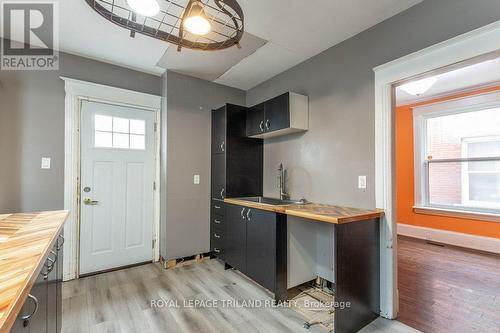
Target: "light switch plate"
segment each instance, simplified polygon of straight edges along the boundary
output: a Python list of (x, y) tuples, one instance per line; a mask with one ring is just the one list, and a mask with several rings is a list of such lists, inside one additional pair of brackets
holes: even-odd
[(196, 185), (199, 185), (200, 183), (200, 175), (194, 175), (193, 179), (193, 183)]
[(361, 189), (366, 189), (367, 185), (367, 181), (366, 176), (358, 176), (358, 188)]
[(51, 158), (49, 157), (42, 157), (41, 162), (41, 169), (50, 169), (51, 167)]

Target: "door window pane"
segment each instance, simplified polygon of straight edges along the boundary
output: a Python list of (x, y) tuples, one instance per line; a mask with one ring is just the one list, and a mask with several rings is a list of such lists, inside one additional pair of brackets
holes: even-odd
[(115, 133), (113, 133), (113, 148), (129, 149), (129, 134)]
[(95, 115), (95, 130), (98, 131), (112, 131), (112, 117), (108, 116), (99, 115)]
[(113, 117), (113, 132), (125, 133), (129, 133), (129, 120), (124, 118)]
[(95, 147), (106, 148), (110, 148), (113, 146), (112, 139), (112, 133), (109, 132), (95, 131)]
[(145, 121), (143, 120), (131, 119), (99, 115), (94, 116), (95, 126), (94, 130), (95, 134), (95, 148), (115, 148), (122, 149), (145, 150), (146, 137), (145, 136)]
[(143, 150), (145, 149), (145, 136), (143, 135), (130, 135), (130, 149)]
[(130, 122), (130, 133), (133, 134), (137, 134), (144, 135), (145, 133), (145, 122), (142, 120), (137, 120), (131, 119)]

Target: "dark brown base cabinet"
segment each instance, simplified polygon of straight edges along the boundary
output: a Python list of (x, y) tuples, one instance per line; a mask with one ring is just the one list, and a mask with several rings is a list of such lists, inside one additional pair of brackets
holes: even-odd
[(287, 301), (287, 273), (286, 230), (287, 224), (285, 215), (229, 204), (225, 205), (225, 239), (223, 243), (224, 252), (223, 259), (226, 264), (238, 270), (262, 286), (274, 293), (276, 301)]
[(29, 294), (30, 296), (26, 300), (13, 326), (10, 331), (12, 333), (57, 333), (61, 332), (62, 318), (62, 274), (63, 268), (62, 264), (63, 258), (63, 251), (62, 247), (63, 239), (61, 235), (56, 244), (52, 250), (45, 264)]

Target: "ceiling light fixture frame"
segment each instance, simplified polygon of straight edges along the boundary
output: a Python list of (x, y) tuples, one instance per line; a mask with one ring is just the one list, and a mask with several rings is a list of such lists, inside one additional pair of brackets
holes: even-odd
[[(85, 0), (89, 6), (107, 20), (130, 31), (130, 36), (134, 38), (136, 33), (144, 35), (176, 45), (179, 52), (183, 48), (206, 51), (216, 51), (236, 46), (240, 48), (240, 42), (244, 32), (244, 15), (241, 7), (236, 0), (188, 0), (186, 5), (180, 4), (181, 0), (158, 0), (160, 5), (160, 13), (154, 17), (144, 17), (136, 13), (128, 6), (120, 3), (116, 0)], [(189, 10), (194, 2), (201, 3), (210, 20), (212, 31), (204, 36), (191, 34), (183, 28), (183, 20), (189, 16)]]

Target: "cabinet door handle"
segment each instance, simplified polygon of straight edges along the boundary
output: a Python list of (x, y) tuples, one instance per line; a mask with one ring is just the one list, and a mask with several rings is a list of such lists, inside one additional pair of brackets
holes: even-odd
[(264, 132), (264, 121), (262, 120), (259, 125), (260, 131), (263, 132)]
[(219, 253), (220, 253), (220, 250), (218, 248), (214, 248), (214, 252)]
[(246, 215), (247, 220), (250, 221), (251, 221), (251, 211), (249, 208)]
[(265, 124), (266, 130), (270, 130), (270, 121), (271, 120), (267, 119)]
[(214, 237), (218, 239), (219, 239), (222, 237), (216, 233), (214, 233)]
[(219, 224), (221, 223), (221, 221), (216, 219), (215, 218), (214, 223)]
[(244, 221), (246, 217), (245, 216), (245, 209), (247, 208), (243, 208), (241, 212), (241, 216)]
[(225, 190), (223, 187), (220, 193), (222, 199), (224, 199), (224, 194)]
[(30, 294), (29, 293), (27, 297), (33, 301), (35, 307), (31, 314), (27, 315), (20, 316), (20, 319), (23, 320), (23, 326), (26, 327), (29, 325), (29, 322), (31, 318), (35, 315), (38, 310), (39, 304), (38, 299), (34, 296)]
[[(57, 251), (61, 250), (62, 247), (65, 241), (64, 237), (61, 234), (60, 236), (59, 234), (57, 243), (56, 247)], [(59, 240), (61, 240), (61, 243), (59, 243)]]
[(218, 209), (222, 208), (220, 206), (216, 205), (214, 205), (214, 208)]
[(225, 141), (222, 141), (221, 145), (220, 146), (222, 152), (226, 151), (225, 150)]

